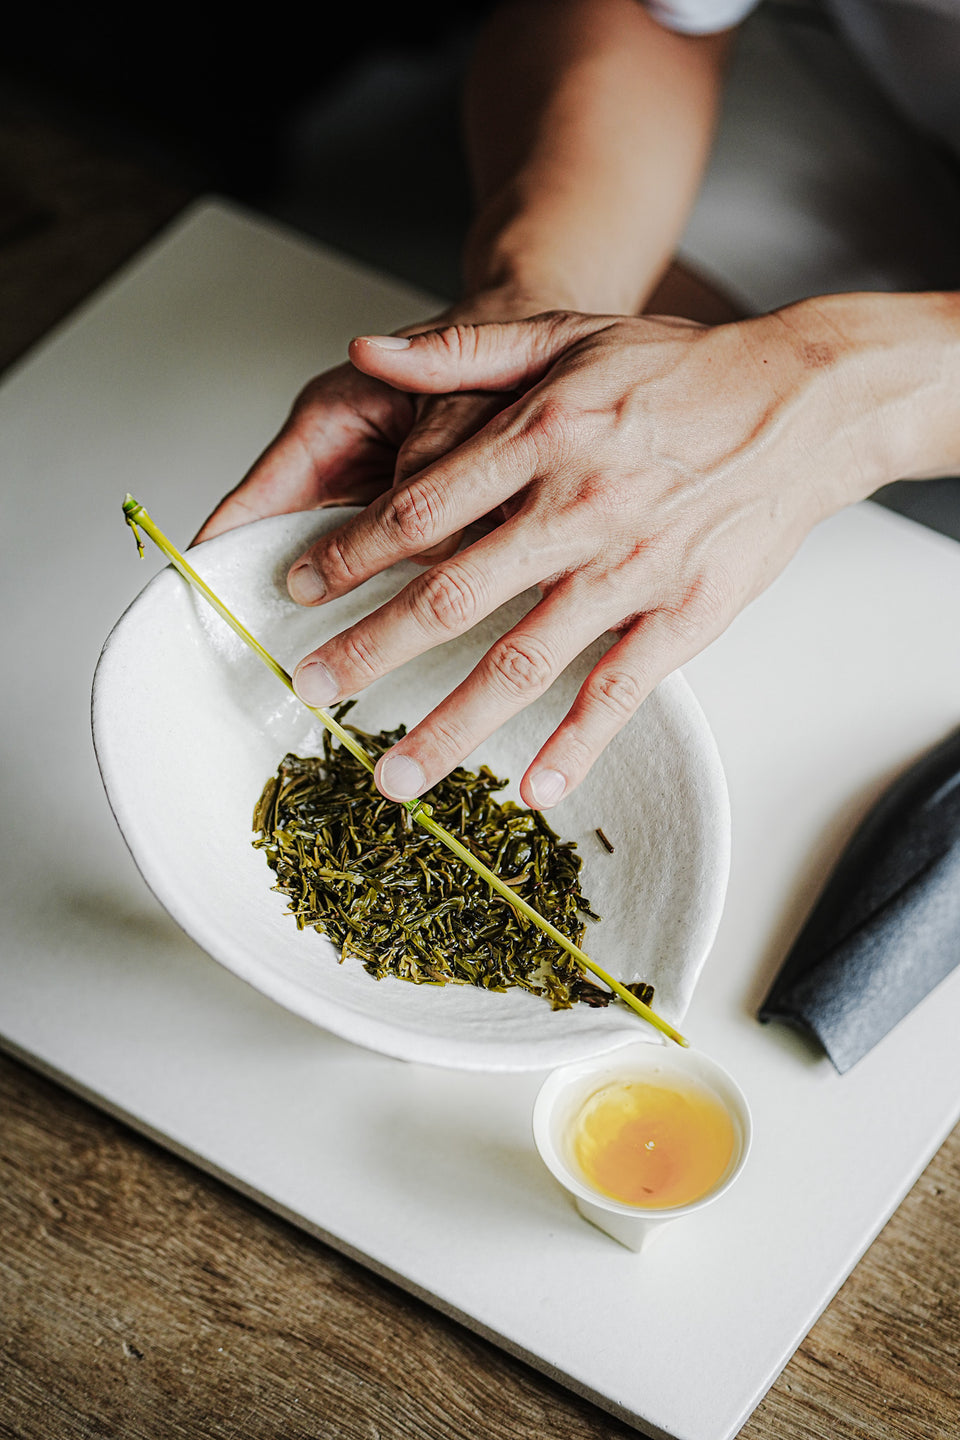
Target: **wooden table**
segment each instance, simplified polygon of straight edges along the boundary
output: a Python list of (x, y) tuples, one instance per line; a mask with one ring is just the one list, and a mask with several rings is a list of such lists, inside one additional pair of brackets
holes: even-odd
[[(0, 1437), (204, 1436), (418, 1439), (627, 1436), (630, 1430), (360, 1267), (305, 1236), (6, 1057), (0, 1061)], [(960, 1432), (960, 1306), (956, 1258), (960, 1250), (960, 1130), (941, 1151), (746, 1426), (744, 1440), (948, 1437)], [(190, 187), (56, 122), (32, 101), (0, 103), (0, 364), (10, 363), (192, 198)]]

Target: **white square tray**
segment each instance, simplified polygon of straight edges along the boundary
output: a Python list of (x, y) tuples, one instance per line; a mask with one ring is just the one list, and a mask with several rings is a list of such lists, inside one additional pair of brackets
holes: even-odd
[[(901, 767), (960, 720), (960, 547), (867, 503), (834, 518), (811, 536), (789, 569), (687, 672), (717, 733), (733, 802), (733, 865), (726, 916), (685, 1025), (688, 1035), (736, 1074), (755, 1110), (756, 1152), (735, 1190), (701, 1216), (673, 1227), (650, 1253), (634, 1256), (582, 1221), (538, 1161), (530, 1134), (530, 1107), (541, 1076), (455, 1073), (394, 1062), (339, 1041), (276, 1007), (205, 957), (169, 921), (143, 886), (115, 830), (98, 781), (88, 730), (89, 684), (102, 638), (151, 570), (137, 563), (118, 506), (130, 488), (171, 534), (184, 540), (275, 431), (301, 382), (341, 357), (350, 334), (393, 327), (432, 312), (430, 299), (217, 202), (197, 206), (23, 363), (0, 386), (0, 459), (5, 550), (2, 888), (5, 918), (0, 966), (0, 1033), (9, 1048), (241, 1190), (408, 1288), (647, 1433), (687, 1440), (728, 1440), (738, 1429), (960, 1114), (960, 970), (843, 1079), (786, 1030), (758, 1025), (753, 1013), (830, 865), (868, 803)], [(56, 834), (33, 824), (38, 809), (61, 816)], [(37, 893), (30, 882), (40, 863), (56, 883)]]

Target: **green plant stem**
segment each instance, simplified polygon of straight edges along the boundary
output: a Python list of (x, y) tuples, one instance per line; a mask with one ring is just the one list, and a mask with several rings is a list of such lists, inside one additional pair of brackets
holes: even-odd
[[(144, 551), (138, 533), (138, 527), (146, 533), (183, 577), (211, 606), (286, 687), (296, 696), (291, 676), (279, 663), (242, 624), (204, 581), (156, 524), (145, 509), (128, 493), (123, 502), (123, 513), (135, 536), (141, 557)], [(357, 740), (324, 709), (307, 706), (353, 755), (372, 773), (374, 769), (374, 762)]]
[[(603, 983), (640, 1017), (672, 1041), (685, 1047), (689, 1044), (678, 1031), (595, 962), (581, 949), (517, 894), (452, 834), (432, 818), (432, 808), (425, 799), (400, 802), (415, 821), (465, 863), (494, 890), (541, 929), (548, 937)], [(141, 504), (128, 494), (123, 501), (123, 513), (134, 534), (141, 557), (143, 553), (138, 527), (152, 540), (186, 581), (197, 591), (286, 687), (296, 696), (291, 676), (230, 611), (159, 528)], [(305, 705), (328, 730), (372, 773), (374, 762), (358, 741), (323, 708)]]

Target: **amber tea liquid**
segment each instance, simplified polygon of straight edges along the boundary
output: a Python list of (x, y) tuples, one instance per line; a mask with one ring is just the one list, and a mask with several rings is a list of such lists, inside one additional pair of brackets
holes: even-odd
[(574, 1119), (570, 1140), (573, 1158), (589, 1185), (612, 1199), (650, 1209), (672, 1208), (692, 1203), (711, 1191), (726, 1171), (739, 1141), (732, 1115), (711, 1089), (695, 1080), (656, 1076), (610, 1082), (590, 1096)]

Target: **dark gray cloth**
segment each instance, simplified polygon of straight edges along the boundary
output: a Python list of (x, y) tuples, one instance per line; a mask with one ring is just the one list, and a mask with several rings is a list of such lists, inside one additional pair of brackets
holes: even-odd
[(908, 770), (883, 796), (854, 835), (784, 964), (758, 1015), (762, 1021), (781, 1020), (816, 1036), (841, 1074), (852, 1067), (960, 963), (960, 728)]

